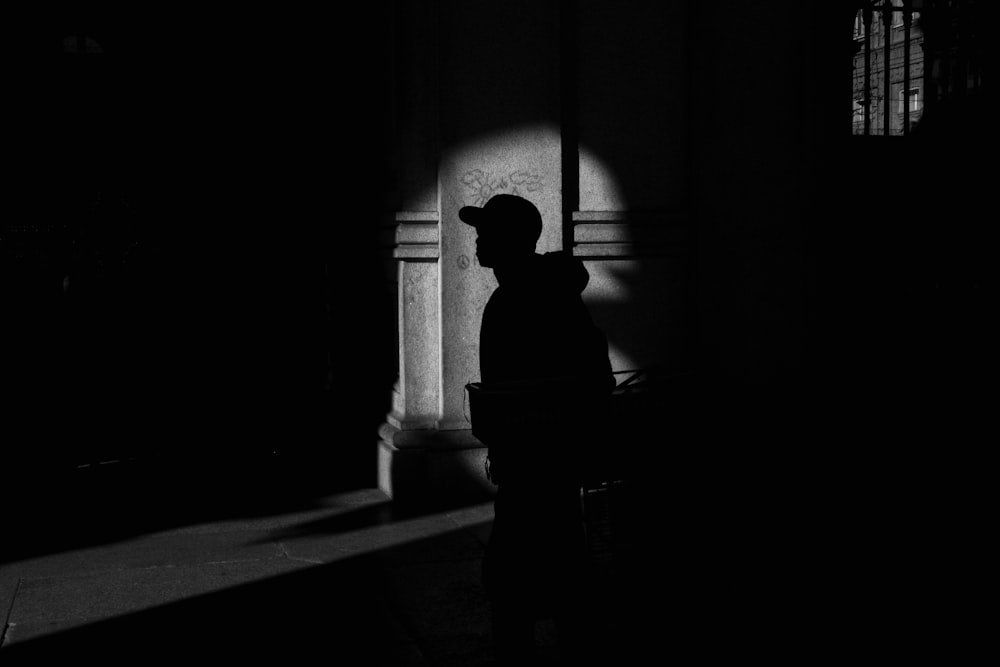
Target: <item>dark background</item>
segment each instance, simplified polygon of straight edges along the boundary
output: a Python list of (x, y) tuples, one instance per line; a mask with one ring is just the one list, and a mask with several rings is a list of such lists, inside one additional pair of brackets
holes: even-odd
[[(385, 123), (387, 89), (375, 23), (343, 11), (330, 21), (292, 13), (212, 12), (187, 8), (130, 9), (91, 7), (24, 15), (11, 49), (15, 83), (6, 97), (14, 113), (6, 128), (8, 189), (4, 204), (3, 277), (4, 451), (10, 456), (48, 467), (138, 456), (231, 457), (280, 450), (335, 457), (331, 467), (374, 483), (373, 453), (376, 427), (386, 412), (392, 369), (392, 311), (386, 313), (376, 237), (388, 165)], [(103, 54), (82, 56), (64, 53), (63, 38), (84, 34), (99, 43)]]

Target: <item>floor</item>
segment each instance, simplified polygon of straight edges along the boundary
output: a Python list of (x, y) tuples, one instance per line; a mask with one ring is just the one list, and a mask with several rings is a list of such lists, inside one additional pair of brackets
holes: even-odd
[[(490, 608), (481, 583), (481, 563), (493, 516), (492, 502), (402, 509), (374, 487), (327, 491), (269, 464), (198, 471), (128, 462), (75, 470), (60, 477), (40, 480), (5, 498), (6, 531), (0, 562), (0, 612), (4, 621), (0, 664), (38, 664), (88, 654), (104, 664), (131, 664), (142, 655), (178, 661), (191, 657), (232, 661), (334, 658), (333, 664), (461, 666), (495, 665), (490, 628)], [(550, 620), (542, 618), (538, 625), (539, 664), (554, 663), (560, 654)]]

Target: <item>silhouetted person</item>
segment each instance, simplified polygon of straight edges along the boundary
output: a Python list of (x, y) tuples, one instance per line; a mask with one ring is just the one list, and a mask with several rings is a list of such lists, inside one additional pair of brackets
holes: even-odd
[(504, 403), (502, 418), (477, 431), (488, 447), (488, 473), (497, 487), (494, 524), (484, 561), (484, 583), (492, 603), (494, 642), (501, 663), (524, 664), (533, 652), (536, 620), (549, 616), (555, 619), (560, 644), (572, 652), (580, 649), (580, 612), (584, 602), (581, 576), (585, 542), (580, 504), (581, 464), (600, 425), (601, 405), (615, 385), (603, 333), (594, 325), (580, 294), (590, 278), (581, 261), (563, 252), (535, 254), (535, 248), (542, 229), (541, 213), (527, 200), (513, 195), (497, 194), (482, 207), (462, 207), (458, 217), (477, 229), (476, 254), (480, 265), (493, 270), (499, 285), (489, 298), (482, 317), (479, 348), (481, 386), (496, 401)]

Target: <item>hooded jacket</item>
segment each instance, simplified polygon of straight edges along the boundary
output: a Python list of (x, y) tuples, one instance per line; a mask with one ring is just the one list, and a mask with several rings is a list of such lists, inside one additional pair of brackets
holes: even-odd
[(480, 370), (482, 382), (486, 384), (529, 381), (568, 380), (577, 386), (608, 392), (615, 386), (605, 336), (594, 324), (581, 295), (589, 280), (589, 274), (581, 261), (562, 251), (541, 255), (533, 255), (530, 261), (505, 278), (490, 297), (483, 314), (480, 335)]

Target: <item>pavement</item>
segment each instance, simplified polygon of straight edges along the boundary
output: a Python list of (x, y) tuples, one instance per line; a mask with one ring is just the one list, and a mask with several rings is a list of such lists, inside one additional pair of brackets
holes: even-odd
[[(22, 480), (4, 494), (4, 536), (0, 559), (0, 612), (3, 622), (0, 664), (57, 664), (84, 658), (98, 660), (102, 665), (197, 659), (230, 663), (297, 660), (342, 665), (495, 665), (490, 629), (489, 604), (481, 584), (481, 562), (494, 514), (491, 500), (402, 508), (374, 487), (319, 483), (323, 472), (309, 466), (285, 467), (274, 461), (200, 467), (133, 461), (91, 466)], [(538, 625), (539, 664), (556, 663), (560, 653), (550, 621), (541, 618)]]
[[(3, 623), (0, 665), (62, 665), (88, 659), (104, 666), (199, 661), (209, 664), (311, 664), (446, 667), (495, 666), (489, 603), (481, 582), (482, 559), (494, 516), (491, 499), (399, 504), (362, 480), (338, 477), (335, 461), (233, 458), (209, 462), (134, 461), (28, 474), (18, 467), (4, 467), (0, 498), (0, 619)], [(613, 547), (603, 551), (592, 541), (582, 614), (590, 625), (588, 653), (568, 661), (550, 618), (538, 618), (536, 664), (638, 665), (660, 660), (691, 664), (734, 664), (759, 659), (771, 664), (836, 664), (927, 657), (940, 664), (976, 664), (958, 656), (988, 622), (969, 601), (984, 589), (974, 555), (989, 553), (972, 538), (989, 536), (982, 522), (962, 519), (954, 504), (920, 486), (885, 483), (885, 474), (847, 477), (841, 472), (791, 476), (776, 455), (754, 465), (720, 464), (721, 456), (686, 461), (603, 496), (606, 510), (591, 497), (587, 516), (592, 535), (604, 535)]]

